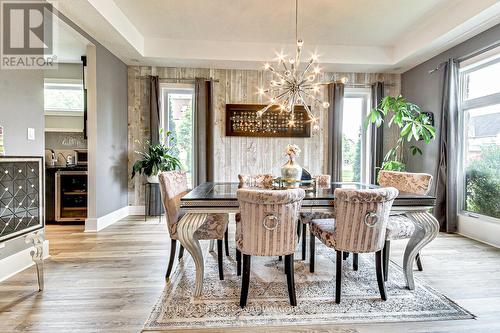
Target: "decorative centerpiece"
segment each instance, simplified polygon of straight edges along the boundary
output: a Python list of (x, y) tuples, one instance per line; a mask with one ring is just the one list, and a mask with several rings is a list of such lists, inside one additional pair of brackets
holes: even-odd
[(291, 183), (300, 182), (302, 175), (302, 167), (295, 162), (295, 158), (299, 156), (301, 149), (296, 145), (288, 144), (285, 153), (289, 158), (288, 162), (283, 165), (281, 169), (282, 180), (286, 182)]

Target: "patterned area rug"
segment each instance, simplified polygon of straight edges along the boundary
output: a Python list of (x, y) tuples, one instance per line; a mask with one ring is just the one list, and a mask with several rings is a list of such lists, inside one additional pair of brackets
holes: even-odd
[[(231, 247), (231, 257), (224, 257), (224, 268), (225, 280), (219, 281), (216, 254), (208, 251), (208, 244), (203, 244), (205, 259), (205, 279), (202, 297), (195, 299), (191, 297), (195, 278), (194, 264), (188, 253), (178, 265), (173, 274), (171, 283), (167, 285), (145, 325), (143, 330), (167, 330), (212, 328), (211, 329), (264, 326), (309, 325), (414, 321), (473, 319), (473, 315), (443, 295), (421, 281), (416, 280), (416, 289), (412, 291), (406, 289), (402, 269), (392, 262), (389, 279), (386, 285), (389, 299), (385, 302), (380, 299), (375, 272), (373, 254), (359, 255), (359, 271), (352, 271), (352, 258), (344, 260), (344, 272), (341, 304), (334, 303), (335, 273), (335, 252), (318, 242), (316, 249), (316, 273), (309, 273), (308, 263), (295, 259), (295, 277), (298, 306), (294, 307), (289, 305), (284, 263), (273, 257), (252, 257), (251, 280), (247, 307), (243, 309), (239, 308), (240, 285), (240, 277), (236, 276), (236, 266), (233, 243)], [(296, 258), (301, 258), (297, 251)]]

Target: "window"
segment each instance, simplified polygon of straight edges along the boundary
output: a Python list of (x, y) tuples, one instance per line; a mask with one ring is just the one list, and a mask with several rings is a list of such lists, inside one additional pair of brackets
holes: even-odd
[(188, 180), (188, 184), (193, 185), (193, 158), (194, 136), (194, 86), (183, 84), (161, 84), (161, 91), (162, 105), (163, 111), (161, 117), (162, 127), (164, 131), (170, 131), (175, 139), (174, 143), (176, 148), (172, 151), (179, 159), (182, 166), (182, 170), (186, 172)]
[(494, 56), (474, 62), (468, 61), (468, 65), (461, 64), (460, 73), (461, 102), (460, 109), (460, 119), (462, 134), (462, 155), (460, 197), (462, 213), (472, 216), (481, 215), (500, 220), (500, 86), (500, 55), (498, 51)]
[(44, 86), (44, 105), (45, 113), (51, 115), (69, 115), (82, 116), (84, 109), (84, 100), (83, 83), (81, 80), (49, 79), (45, 79)]
[(368, 140), (369, 136), (362, 126), (369, 109), (370, 101), (370, 91), (366, 89), (358, 89), (353, 88), (346, 89), (344, 98), (342, 131), (343, 135), (342, 148), (342, 181), (347, 182), (365, 182), (369, 181), (369, 173), (367, 148), (369, 147)]

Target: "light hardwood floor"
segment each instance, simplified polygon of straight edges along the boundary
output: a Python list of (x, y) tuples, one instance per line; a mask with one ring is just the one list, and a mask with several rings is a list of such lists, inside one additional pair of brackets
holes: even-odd
[[(144, 223), (143, 217), (130, 217), (96, 234), (83, 232), (83, 226), (68, 226), (48, 225), (46, 235), (50, 242), (50, 258), (45, 263), (45, 291), (39, 294), (36, 290), (36, 276), (34, 268), (30, 268), (0, 284), (0, 332), (139, 332), (164, 286), (164, 274), (169, 252), (169, 240), (164, 223), (158, 224), (158, 219), (151, 219)], [(423, 253), (424, 272), (416, 272), (416, 276), (423, 279), (461, 305), (478, 316), (477, 320), (358, 325), (330, 326), (259, 329), (268, 332), (447, 332), (451, 333), (470, 332), (500, 332), (500, 250), (456, 235), (440, 235)], [(404, 243), (393, 243), (392, 258), (401, 264)]]

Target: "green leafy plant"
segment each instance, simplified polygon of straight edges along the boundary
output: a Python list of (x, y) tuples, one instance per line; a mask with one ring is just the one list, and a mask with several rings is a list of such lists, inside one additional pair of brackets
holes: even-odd
[(471, 161), (466, 169), (466, 199), (465, 197), (466, 210), (493, 217), (500, 218), (500, 187), (500, 147), (494, 144), (482, 146), (481, 149), (480, 158)]
[[(405, 101), (407, 100), (400, 95), (396, 97), (387, 96), (383, 98), (377, 108), (372, 109), (365, 120), (365, 126), (366, 128), (372, 123), (379, 127), (383, 124), (387, 117), (391, 117), (388, 123), (388, 128), (394, 124), (400, 128), (400, 134), (395, 146), (390, 149), (384, 157), (382, 167), (383, 170), (404, 171), (406, 168), (405, 159), (406, 145), (413, 141), (417, 141), (423, 139), (427, 145), (434, 138), (436, 133), (435, 128), (431, 125), (429, 117), (421, 111), (420, 107), (412, 103)], [(410, 145), (408, 149), (412, 155), (422, 155), (421, 149), (414, 145)]]
[(159, 172), (175, 170), (180, 168), (181, 164), (178, 158), (173, 155), (171, 151), (175, 149), (174, 140), (175, 140), (170, 131), (163, 135), (163, 131), (160, 131), (160, 143), (152, 145), (150, 141), (146, 140), (142, 151), (135, 151), (141, 158), (135, 162), (132, 168), (132, 179), (137, 174), (135, 173), (144, 174), (147, 176), (157, 175)]

